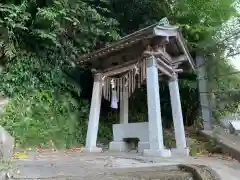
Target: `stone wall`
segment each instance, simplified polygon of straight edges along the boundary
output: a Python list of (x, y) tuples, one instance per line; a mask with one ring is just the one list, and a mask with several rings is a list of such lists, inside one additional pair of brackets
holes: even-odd
[(6, 162), (8, 162), (12, 160), (13, 153), (14, 149), (15, 142), (13, 137), (1, 126), (0, 127), (0, 160)]
[[(14, 139), (1, 125), (0, 127), (0, 160), (6, 162), (7, 162), (11, 161), (13, 153), (15, 142), (14, 144)], [(1, 98), (0, 96), (0, 113), (2, 112), (4, 105), (8, 102), (6, 98)], [(1, 113), (0, 115), (1, 117)]]

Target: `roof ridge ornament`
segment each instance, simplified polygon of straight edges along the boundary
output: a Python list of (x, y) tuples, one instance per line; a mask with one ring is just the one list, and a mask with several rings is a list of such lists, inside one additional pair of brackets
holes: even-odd
[(169, 37), (172, 36), (177, 36), (178, 32), (178, 28), (179, 27), (170, 25), (169, 21), (167, 17), (165, 17), (161, 19), (160, 20), (158, 23), (154, 28), (154, 35), (161, 36)]
[(158, 23), (158, 25), (163, 26), (169, 26), (170, 25), (169, 21), (167, 17), (165, 17), (161, 19), (160, 20)]

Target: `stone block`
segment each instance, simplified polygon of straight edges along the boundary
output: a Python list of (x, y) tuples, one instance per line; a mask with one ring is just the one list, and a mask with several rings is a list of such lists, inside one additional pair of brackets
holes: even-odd
[(88, 153), (98, 153), (103, 152), (102, 148), (96, 147), (90, 147), (92, 148), (85, 147), (83, 150), (83, 152)]
[(157, 157), (171, 157), (171, 151), (168, 149), (156, 149), (158, 150), (145, 149), (144, 152), (144, 156)]
[(142, 153), (145, 151), (143, 150), (150, 149), (150, 143), (148, 142), (139, 142), (138, 145), (138, 152)]
[(14, 138), (1, 126), (0, 127), (0, 160), (4, 162), (8, 162), (12, 160), (13, 153), (15, 144)]
[(120, 142), (112, 141), (111, 143), (110, 141), (109, 147), (109, 151), (125, 152), (129, 151), (130, 149), (129, 144), (126, 142), (122, 141)]
[(171, 151), (172, 155), (181, 156), (189, 156), (190, 152), (189, 148), (180, 149), (178, 148), (173, 148), (175, 149), (171, 149)]
[(141, 141), (139, 142), (148, 142), (149, 140), (149, 129), (148, 122), (143, 122), (145, 123), (137, 123), (119, 124), (114, 124), (113, 127), (113, 140), (116, 142), (120, 142), (124, 140), (126, 138), (137, 138)]

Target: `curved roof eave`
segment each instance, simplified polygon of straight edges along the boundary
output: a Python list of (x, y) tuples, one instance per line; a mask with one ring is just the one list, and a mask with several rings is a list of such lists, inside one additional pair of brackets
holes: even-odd
[(140, 40), (149, 36), (175, 36), (182, 50), (186, 56), (189, 63), (193, 71), (194, 70), (195, 72), (195, 64), (188, 50), (185, 40), (182, 35), (180, 31), (179, 27), (173, 26), (159, 26), (158, 24), (154, 24), (152, 25), (147, 27), (133, 33), (124, 37), (118, 41), (112, 44), (111, 45), (95, 51), (91, 53), (82, 55), (83, 56), (78, 57), (77, 63), (82, 63), (95, 59), (106, 56), (113, 52), (121, 50), (130, 46)]

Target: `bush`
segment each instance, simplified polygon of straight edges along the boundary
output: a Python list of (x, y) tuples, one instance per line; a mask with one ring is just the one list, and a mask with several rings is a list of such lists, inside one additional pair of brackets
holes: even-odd
[(68, 77), (63, 72), (59, 66), (49, 64), (49, 60), (44, 58), (39, 58), (33, 54), (19, 53), (14, 62), (5, 65), (4, 71), (0, 75), (1, 80), (0, 87), (1, 93), (9, 97), (9, 102), (7, 106), (5, 106), (3, 114), (0, 117), (0, 124), (6, 128), (15, 138), (17, 143), (24, 147), (36, 145), (41, 147), (52, 146), (53, 144), (58, 147), (69, 147), (77, 143), (83, 143), (85, 139), (86, 129), (86, 122), (88, 114), (88, 107), (86, 102), (80, 99), (80, 87), (75, 86), (73, 82), (69, 81)]
[(85, 135), (86, 125), (85, 118), (88, 112), (86, 106), (81, 106), (73, 99), (66, 94), (62, 94), (57, 100), (54, 100), (52, 92), (48, 91), (34, 91), (27, 97), (20, 96), (12, 99), (6, 107), (0, 119), (0, 123), (16, 138), (16, 143), (17, 143), (24, 147), (28, 146), (32, 146), (36, 145), (42, 147), (47, 147), (53, 145), (57, 147), (69, 147), (76, 144), (81, 143), (85, 140)]

